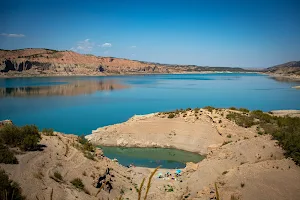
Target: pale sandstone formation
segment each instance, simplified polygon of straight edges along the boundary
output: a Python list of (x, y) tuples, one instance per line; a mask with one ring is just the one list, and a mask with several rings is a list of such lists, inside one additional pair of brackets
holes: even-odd
[[(248, 128), (243, 128), (238, 126), (224, 117), (228, 110), (215, 110), (211, 113), (206, 110), (202, 109), (197, 113), (194, 111), (187, 111), (187, 116), (183, 118), (183, 114), (177, 117), (171, 119), (167, 118), (169, 114), (153, 114), (141, 116), (135, 116), (126, 122), (120, 124), (99, 128), (86, 138), (96, 144), (119, 146), (127, 146), (150, 147), (156, 146), (163, 147), (171, 147), (206, 154), (207, 158), (196, 164), (188, 163), (186, 168), (183, 171), (182, 182), (157, 179), (152, 185), (161, 189), (161, 184), (170, 184), (174, 189), (174, 197), (167, 199), (181, 199), (186, 197), (188, 199), (210, 199), (215, 198), (216, 194), (214, 185), (216, 182), (220, 195), (221, 199), (230, 199), (234, 197), (241, 199), (259, 199), (263, 200), (268, 199), (296, 199), (300, 198), (300, 168), (291, 160), (284, 158), (284, 152), (269, 135), (257, 135), (256, 127)], [(156, 190), (152, 190), (149, 197), (154, 199), (158, 199)], [(166, 170), (159, 170), (159, 172), (166, 172)]]
[[(95, 144), (110, 146), (145, 147), (171, 147), (188, 151), (206, 154), (210, 148), (216, 148), (229, 139), (226, 135), (231, 135), (231, 140), (239, 138), (242, 136), (252, 137), (256, 134), (255, 129), (245, 129), (236, 125), (220, 115), (216, 113), (212, 114), (205, 109), (201, 109), (197, 114), (195, 111), (187, 111), (185, 118), (182, 113), (179, 117), (169, 119), (167, 115), (157, 113), (153, 114), (139, 116), (135, 116), (123, 123), (99, 128), (90, 135), (85, 137)], [(218, 123), (221, 119), (222, 123)]]

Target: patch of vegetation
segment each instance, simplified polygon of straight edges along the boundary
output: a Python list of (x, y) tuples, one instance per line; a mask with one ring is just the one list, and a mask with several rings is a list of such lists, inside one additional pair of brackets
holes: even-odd
[(233, 107), (229, 107), (230, 110), (237, 110), (237, 108)]
[(175, 116), (175, 114), (174, 113), (170, 113), (168, 116), (168, 118), (174, 118)]
[(8, 175), (6, 174), (4, 170), (0, 170), (0, 199), (7, 200), (25, 200), (25, 198), (21, 193), (21, 189), (18, 183), (15, 182), (9, 179)]
[(224, 141), (222, 145), (222, 146), (228, 144), (232, 142), (233, 141)]
[(4, 125), (0, 130), (0, 140), (2, 140), (4, 144), (5, 144), (11, 147), (19, 147), (23, 150), (27, 151), (30, 150), (34, 150), (38, 149), (38, 142), (40, 141), (41, 137), (39, 133), (38, 128), (34, 125), (26, 125), (22, 127), (18, 127), (14, 125), (10, 124), (9, 124)]
[(248, 109), (244, 108), (239, 108), (238, 110), (244, 113), (249, 113), (250, 111)]
[(95, 154), (94, 154), (96, 147), (85, 138), (84, 135), (80, 135), (82, 136), (78, 136), (78, 143), (73, 143), (73, 146), (83, 152), (84, 156), (89, 159), (94, 160), (95, 160)]
[(228, 173), (228, 171), (225, 171), (221, 174), (224, 175)]
[(95, 146), (86, 139), (84, 135), (82, 135), (78, 137), (78, 142), (82, 145), (82, 149), (83, 151), (94, 152), (95, 150)]
[(42, 131), (44, 135), (49, 136), (54, 136), (54, 130), (51, 128), (44, 128)]
[(9, 164), (18, 164), (18, 161), (13, 152), (5, 145), (1, 142), (0, 143), (0, 163)]
[(164, 184), (164, 188), (166, 192), (173, 192), (174, 190), (172, 186), (169, 185), (165, 186)]
[(81, 190), (84, 190), (84, 185), (81, 179), (80, 178), (76, 178), (71, 181), (72, 185)]
[(243, 115), (239, 113), (232, 112), (228, 114), (227, 114), (226, 118), (230, 120), (235, 122), (237, 125), (247, 128), (252, 126), (255, 125), (254, 119), (251, 117), (249, 117), (245, 115)]
[(211, 106), (207, 106), (203, 108), (205, 109), (212, 113), (212, 112), (215, 108)]
[(278, 144), (285, 150), (285, 157), (291, 157), (297, 165), (300, 165), (300, 117), (291, 117), (287, 116), (281, 117), (273, 116), (267, 113), (265, 113), (259, 110), (254, 110), (249, 113), (249, 115), (245, 115), (240, 113), (232, 113), (228, 114), (226, 118), (233, 121), (238, 125), (244, 127), (250, 127), (253, 125), (258, 125), (258, 134), (262, 135), (263, 134), (268, 134), (272, 135), (273, 139), (278, 140)]
[(228, 133), (227, 138), (231, 138), (232, 136), (233, 135), (229, 134)]
[(59, 180), (62, 181), (63, 179), (62, 174), (61, 176), (60, 172), (56, 171), (54, 173), (54, 177)]

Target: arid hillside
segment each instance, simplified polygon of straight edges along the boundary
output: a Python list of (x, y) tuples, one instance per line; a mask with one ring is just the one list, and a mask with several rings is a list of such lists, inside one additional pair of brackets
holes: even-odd
[(138, 61), (119, 58), (107, 57), (102, 57), (91, 55), (85, 55), (70, 51), (59, 51), (47, 49), (21, 49), (19, 50), (0, 50), (0, 71), (1, 71), (0, 75), (5, 76), (27, 76), (40, 75), (38, 76), (47, 75), (100, 75), (123, 74), (140, 74), (163, 73), (183, 73), (209, 71), (246, 71), (241, 68), (215, 67), (203, 67), (192, 65), (171, 65)]
[(293, 61), (289, 62), (282, 64), (271, 67), (265, 69), (265, 73), (266, 72), (272, 75), (279, 75), (289, 77), (300, 77), (300, 61)]
[[(100, 128), (84, 138), (73, 135), (66, 135), (49, 129), (45, 129), (39, 132), (36, 126), (15, 127), (10, 120), (0, 122), (0, 194), (0, 199), (10, 199), (14, 195), (21, 194), (30, 200), (55, 199), (61, 200), (86, 199), (95, 200), (110, 199), (137, 200), (141, 199), (152, 200), (179, 200), (186, 199), (201, 200), (214, 199), (231, 200), (300, 199), (300, 168), (296, 164), (300, 164), (299, 149), (299, 111), (274, 111), (267, 113), (260, 111), (252, 111), (242, 108), (221, 109), (209, 107), (201, 109), (197, 108), (150, 114), (141, 116), (134, 116), (126, 122)], [(130, 166), (126, 167), (104, 156), (102, 150), (92, 145), (108, 145), (127, 147), (170, 147), (197, 152), (207, 156), (199, 163), (188, 163), (179, 176), (175, 176), (175, 169), (158, 169)], [(154, 176), (149, 176), (154, 170)]]

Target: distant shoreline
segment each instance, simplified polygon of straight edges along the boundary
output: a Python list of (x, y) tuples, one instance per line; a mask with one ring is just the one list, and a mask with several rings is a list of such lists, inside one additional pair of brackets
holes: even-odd
[(134, 73), (114, 74), (24, 74), (16, 72), (17, 73), (6, 75), (6, 73), (0, 73), (0, 78), (33, 78), (52, 77), (78, 77), (82, 76), (89, 77), (95, 77), (97, 76), (102, 77), (121, 76), (135, 76), (142, 75), (140, 76), (151, 75), (162, 75), (183, 74), (181, 75), (188, 74), (265, 74), (263, 73), (254, 71), (252, 72), (247, 71), (247, 72), (224, 71), (200, 71), (202, 72), (196, 71), (192, 71), (194, 72), (189, 72), (161, 73)]

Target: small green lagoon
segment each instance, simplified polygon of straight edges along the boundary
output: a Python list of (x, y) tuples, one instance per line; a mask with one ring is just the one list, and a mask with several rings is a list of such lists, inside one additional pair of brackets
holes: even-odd
[(192, 162), (196, 163), (204, 159), (205, 157), (198, 154), (181, 150), (168, 148), (142, 148), (120, 147), (107, 147), (101, 146), (105, 156), (111, 159), (116, 158), (120, 164), (124, 166), (128, 166), (132, 163), (134, 166), (154, 168), (161, 165), (161, 168), (173, 169), (180, 168), (184, 168), (187, 162)]

